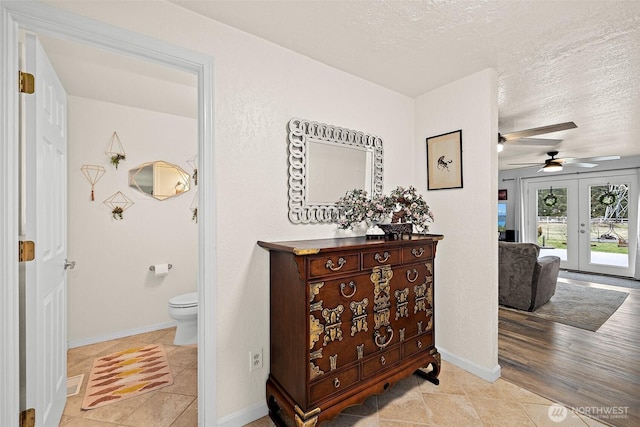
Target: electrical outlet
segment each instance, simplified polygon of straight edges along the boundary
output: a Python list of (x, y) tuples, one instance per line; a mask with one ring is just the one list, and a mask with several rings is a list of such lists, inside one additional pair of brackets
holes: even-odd
[(254, 370), (263, 368), (263, 355), (262, 348), (257, 350), (249, 352), (250, 362), (250, 371), (254, 371)]

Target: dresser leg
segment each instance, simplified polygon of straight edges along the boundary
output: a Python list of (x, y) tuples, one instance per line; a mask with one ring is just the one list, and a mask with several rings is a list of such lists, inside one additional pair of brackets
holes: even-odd
[(432, 371), (426, 372), (422, 369), (424, 368), (421, 368), (417, 370), (416, 369), (415, 374), (428, 381), (434, 384), (435, 385), (439, 385), (439, 380), (436, 375), (434, 375), (435, 370), (430, 370)]
[(431, 382), (435, 385), (439, 385), (439, 381), (438, 377), (440, 372), (441, 362), (441, 357), (435, 348), (431, 350), (430, 355), (432, 359), (427, 365), (415, 371), (414, 373), (427, 381)]
[(275, 425), (279, 427), (287, 427), (287, 423), (285, 421), (281, 416), (281, 409), (272, 395), (267, 401), (267, 405), (269, 409), (269, 416)]
[(321, 412), (321, 408), (315, 408), (311, 411), (305, 412), (283, 392), (277, 382), (270, 377), (267, 383), (266, 391), (267, 393), (267, 404), (269, 411), (269, 416), (275, 425), (279, 427), (315, 427), (318, 422), (318, 416)]

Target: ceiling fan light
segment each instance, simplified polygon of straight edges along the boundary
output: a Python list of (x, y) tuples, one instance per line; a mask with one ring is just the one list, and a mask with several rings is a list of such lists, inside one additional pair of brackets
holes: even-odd
[(497, 148), (497, 152), (499, 153), (503, 151), (504, 147), (504, 142), (500, 141), (501, 142), (498, 142)]
[(543, 168), (543, 172), (558, 172), (563, 170), (563, 168), (562, 164), (556, 161), (549, 161)]

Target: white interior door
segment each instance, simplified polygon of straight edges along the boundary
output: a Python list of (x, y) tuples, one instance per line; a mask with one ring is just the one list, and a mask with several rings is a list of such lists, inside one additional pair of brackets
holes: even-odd
[(66, 227), (67, 207), (66, 152), (67, 140), (66, 93), (36, 37), (27, 33), (25, 40), (25, 67), (27, 72), (35, 76), (35, 93), (22, 95), (24, 102), (23, 128), (25, 136), (23, 203), (21, 239), (35, 241), (35, 260), (24, 264), (21, 273), (21, 283), (23, 287), (21, 337), (23, 344), (21, 354), (21, 380), (24, 389), (23, 404), (36, 410), (36, 425), (40, 427), (58, 427), (66, 400), (66, 304), (67, 300), (66, 277), (67, 232)]

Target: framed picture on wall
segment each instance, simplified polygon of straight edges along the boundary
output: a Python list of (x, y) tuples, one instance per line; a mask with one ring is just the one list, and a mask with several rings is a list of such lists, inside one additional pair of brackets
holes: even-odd
[(507, 200), (507, 190), (505, 189), (499, 189), (498, 192), (498, 200)]
[(432, 137), (426, 138), (427, 152), (427, 178), (428, 190), (463, 188), (462, 157), (462, 130), (456, 131)]

